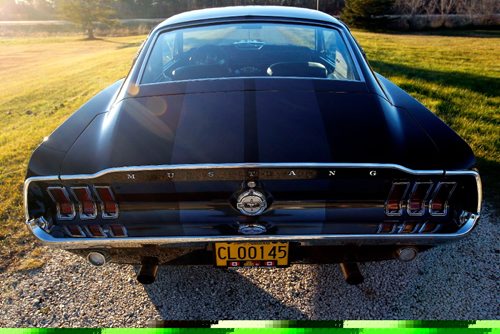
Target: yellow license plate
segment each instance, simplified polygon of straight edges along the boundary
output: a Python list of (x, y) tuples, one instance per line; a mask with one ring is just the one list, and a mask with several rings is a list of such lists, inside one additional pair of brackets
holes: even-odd
[(219, 242), (221, 243), (215, 243), (214, 251), (215, 249), (216, 266), (225, 267), (275, 267), (288, 266), (289, 246), (288, 242), (251, 243), (229, 243)]

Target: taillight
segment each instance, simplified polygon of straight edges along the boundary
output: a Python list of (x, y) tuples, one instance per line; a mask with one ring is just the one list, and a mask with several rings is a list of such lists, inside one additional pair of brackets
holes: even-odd
[(101, 227), (102, 226), (100, 226), (96, 224), (91, 224), (93, 225), (87, 225), (86, 228), (88, 232), (91, 237), (106, 237), (106, 235)]
[(69, 226), (65, 226), (65, 229), (68, 234), (72, 237), (85, 237), (85, 233), (83, 231), (80, 226), (76, 225), (67, 225)]
[(456, 187), (456, 182), (439, 182), (433, 194), (429, 204), (429, 211), (431, 215), (436, 216), (446, 216), (448, 209), (448, 201), (452, 195), (454, 190)]
[(393, 233), (396, 227), (396, 224), (392, 223), (381, 223), (378, 228), (377, 233)]
[(420, 216), (424, 215), (425, 211), (425, 202), (428, 196), (432, 186), (432, 182), (416, 182), (413, 187), (409, 198), (407, 207), (407, 211), (410, 216)]
[(80, 219), (95, 219), (97, 215), (97, 208), (89, 188), (87, 187), (71, 187), (72, 190), (79, 203)]
[(387, 215), (392, 216), (400, 216), (402, 213), (402, 206), (403, 200), (406, 194), (409, 187), (409, 182), (396, 182), (393, 183), (387, 200), (385, 204), (385, 211)]
[(57, 211), (57, 215), (58, 219), (63, 220), (70, 220), (74, 219), (76, 215), (74, 203), (71, 200), (67, 191), (64, 187), (48, 187), (47, 190), (48, 194), (56, 205)]
[(417, 223), (413, 222), (407, 222), (403, 224), (402, 224), (398, 232), (399, 233), (412, 233), (416, 232), (416, 231), (419, 226)]
[(440, 225), (431, 222), (427, 222), (423, 224), (419, 231), (419, 233), (432, 233), (437, 231), (438, 230), (439, 230)]
[(102, 217), (105, 219), (113, 219), (118, 217), (118, 205), (115, 199), (115, 197), (110, 187), (106, 186), (96, 186), (95, 188), (98, 196), (101, 203)]
[(110, 233), (112, 237), (127, 237), (127, 232), (124, 226), (123, 226), (119, 224), (112, 224), (108, 226), (109, 230)]

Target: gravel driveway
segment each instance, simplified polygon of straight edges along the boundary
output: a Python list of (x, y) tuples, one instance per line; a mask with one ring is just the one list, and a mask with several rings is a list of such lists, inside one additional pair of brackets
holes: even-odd
[(47, 264), (41, 269), (15, 274), (1, 273), (0, 327), (32, 326), (103, 327), (126, 326), (149, 326), (153, 320), (208, 319), (494, 319), (500, 319), (499, 258), (500, 251), (498, 217), (492, 210), (485, 207), (479, 226), (470, 237), (459, 242), (442, 246), (421, 254), (413, 262), (403, 263), (396, 261), (362, 264), (361, 269), (365, 276), (365, 282), (359, 286), (349, 286), (343, 280), (337, 265), (295, 265), (285, 269), (241, 269), (226, 271), (207, 266), (166, 267), (160, 268), (157, 283), (145, 287), (135, 281), (136, 268), (132, 266), (108, 265), (101, 269), (94, 268), (82, 259), (64, 251), (47, 249)]

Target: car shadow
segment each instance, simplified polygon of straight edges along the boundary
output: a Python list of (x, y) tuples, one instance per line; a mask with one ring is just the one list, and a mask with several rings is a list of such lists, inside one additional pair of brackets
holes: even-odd
[[(376, 60), (370, 60), (370, 65), (384, 76), (403, 76), (412, 79), (417, 79), (445, 86), (452, 86), (457, 88), (469, 90), (492, 97), (498, 96), (498, 89), (499, 79), (475, 74), (456, 71), (441, 71), (415, 67)], [(433, 92), (437, 96), (441, 92)]]
[[(203, 266), (160, 266), (155, 284), (143, 286), (150, 299), (163, 319), (188, 320), (262, 319), (305, 319), (305, 315), (297, 309), (286, 305), (269, 293), (265, 291), (248, 278), (241, 274), (241, 270), (268, 270), (266, 269), (220, 269), (210, 266)], [(273, 282), (273, 284), (280, 285), (284, 282)], [(136, 274), (140, 267), (135, 267)], [(257, 313), (256, 308), (260, 309)]]
[(432, 29), (416, 31), (410, 31), (386, 30), (381, 31), (385, 34), (390, 35), (415, 36), (413, 35), (424, 36), (441, 36), (445, 37), (480, 38), (490, 39), (488, 38), (496, 38), (500, 37), (500, 33), (498, 30), (476, 29), (471, 30), (471, 29), (466, 28), (464, 29)]
[[(328, 315), (343, 319), (385, 319), (389, 320), (404, 319), (476, 319), (486, 312), (485, 308), (489, 309), (490, 302), (488, 286), (494, 286), (494, 282), (498, 280), (491, 258), (498, 250), (491, 249), (490, 241), (495, 238), (490, 236), (494, 215), (490, 221), (482, 221), (469, 237), (454, 243), (444, 244), (421, 253), (411, 262), (403, 262), (396, 260), (362, 263), (360, 269), (366, 279), (359, 286), (350, 286), (342, 282), (336, 286), (326, 283), (335, 278), (330, 266), (318, 266), (315, 275), (315, 281), (324, 283), (317, 286), (316, 294), (312, 303), (314, 317), (323, 318)], [(335, 308), (335, 312), (329, 312), (328, 308)], [(486, 299), (483, 306), (479, 300)], [(486, 295), (481, 297), (481, 290)]]
[[(364, 282), (358, 285), (349, 285), (343, 279), (337, 265), (322, 265), (316, 267), (315, 280), (323, 283), (317, 285), (315, 294), (311, 302), (313, 309), (314, 319), (401, 319), (399, 318), (410, 319), (415, 318), (414, 314), (405, 312), (406, 305), (405, 300), (408, 289), (405, 285), (407, 277), (413, 277), (417, 271), (412, 263), (402, 263), (393, 259), (392, 261), (372, 262), (358, 264), (364, 277)], [(402, 271), (402, 266), (406, 267)]]
[[(134, 47), (139, 47), (142, 45), (142, 41), (140, 42), (122, 42), (114, 40), (110, 40), (110, 39), (96, 37), (96, 38), (90, 40), (95, 41), (97, 41), (114, 44), (117, 44), (117, 49), (124, 49)], [(83, 40), (87, 40), (89, 39), (85, 39)]]

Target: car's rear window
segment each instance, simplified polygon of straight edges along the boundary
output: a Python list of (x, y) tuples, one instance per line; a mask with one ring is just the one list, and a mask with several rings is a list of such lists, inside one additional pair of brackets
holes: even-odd
[(318, 78), (336, 80), (359, 80), (352, 58), (340, 33), (334, 29), (314, 26), (270, 23), (245, 23), (243, 24), (228, 24), (214, 25), (168, 31), (159, 35), (149, 56), (141, 82), (143, 84), (188, 80), (240, 77), (295, 77)]

